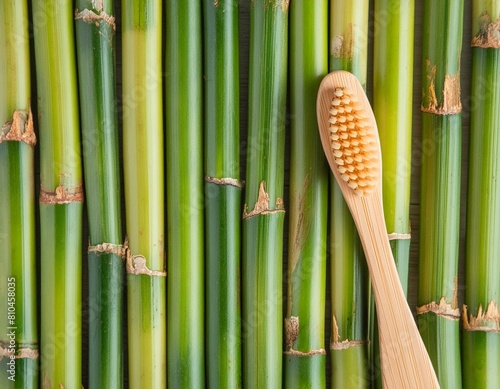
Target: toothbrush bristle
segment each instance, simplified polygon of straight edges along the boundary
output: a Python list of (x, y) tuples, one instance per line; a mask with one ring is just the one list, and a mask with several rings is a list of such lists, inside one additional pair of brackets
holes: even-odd
[(372, 131), (368, 128), (370, 124), (361, 104), (357, 100), (356, 96), (347, 88), (336, 88), (330, 105), (329, 114), (330, 145), (340, 176), (356, 194), (363, 196), (372, 192), (379, 175), (377, 160), (377, 141)]

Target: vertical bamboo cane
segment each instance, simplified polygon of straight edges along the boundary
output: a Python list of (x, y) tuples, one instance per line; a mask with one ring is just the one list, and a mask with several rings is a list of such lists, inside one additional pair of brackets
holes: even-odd
[(68, 0), (34, 0), (33, 12), (40, 135), (40, 186), (41, 262), (41, 383), (43, 388), (81, 387), (81, 275), (82, 219), (82, 204), (83, 200), (76, 71), (73, 25), (73, 2)]
[(28, 1), (4, 2), (0, 5), (0, 91), (0, 188), (0, 267), (2, 276), (0, 282), (0, 387), (7, 389), (12, 388), (38, 388), (38, 340), (36, 302), (35, 239), (34, 148), (36, 141), (31, 113), (30, 68), (30, 58), (28, 36)]
[(320, 80), (328, 72), (328, 0), (300, 1), (290, 3), (290, 67), (291, 137), (290, 200), (290, 214), (288, 260), (288, 280), (287, 315), (285, 321), (285, 388), (325, 388), (325, 364), (326, 354), (324, 342), (324, 327), (326, 280), (326, 251), (328, 172), (319, 137), (316, 122), (316, 96)]
[(202, 75), (201, 2), (193, 0), (167, 0), (166, 5), (166, 113), (167, 155), (167, 183), (168, 267), (169, 280), (168, 287), (168, 368), (169, 372), (168, 383), (171, 388), (200, 388), (205, 386), (204, 341), (204, 199), (203, 184)]
[[(373, 107), (378, 126), (382, 151), (383, 173), (383, 191), (384, 213), (392, 250), (401, 283), (406, 295), (408, 288), (408, 279), (410, 248), (410, 226), (409, 222), (410, 202), (412, 121), (413, 68), (414, 32), (414, 1), (388, 0), (375, 0), (374, 5), (374, 88)], [(370, 324), (373, 328), (372, 345), (372, 360), (373, 376), (377, 385), (382, 385), (378, 369), (379, 363), (379, 348), (376, 319), (372, 316)]]
[(288, 2), (270, 2), (266, 0), (257, 0), (251, 3), (250, 26), (249, 122), (246, 185), (246, 200), (243, 216), (243, 253), (242, 276), (243, 293), (242, 318), (243, 353), (243, 383), (245, 388), (279, 388), (282, 384), (282, 248), (284, 213), (283, 194), (284, 164), (284, 142), (286, 98), (288, 22)]
[(240, 269), (241, 201), (242, 183), (239, 179), (240, 175), (239, 140), (239, 91), (238, 4), (237, 0), (219, 0), (218, 4), (210, 0), (204, 0), (204, 4), (205, 108), (205, 199), (206, 263), (205, 268), (206, 296), (206, 358), (207, 388), (241, 388), (241, 344), (240, 325), (241, 309), (239, 289)]
[(424, 4), (422, 87), (422, 109), (423, 143), (431, 146), (422, 154), (420, 232), (419, 287), (417, 314), (419, 329), (432, 361), (442, 388), (459, 388), (461, 384), (460, 364), (459, 317), (457, 294), (459, 224), (460, 203), (461, 143), (460, 60), (462, 39), (463, 1), (436, 1), (428, 0)]
[(122, 0), (123, 92), (123, 134), (126, 218), (126, 227), (129, 244), (126, 267), (127, 272), (129, 383), (130, 388), (165, 388), (167, 383), (166, 364), (166, 287), (164, 233), (164, 153), (163, 149), (162, 60), (161, 54), (162, 42), (162, 28), (161, 24), (162, 4), (161, 0)]
[(113, 5), (113, 0), (97, 2), (88, 0), (77, 0), (75, 12), (78, 61), (83, 153), (87, 206), (87, 211), (89, 218), (89, 246), (88, 250), (89, 290), (89, 388), (119, 388), (123, 387), (122, 328), (122, 293), (124, 285), (123, 274), (124, 251), (121, 227), (120, 204), (120, 188), (117, 117), (115, 109), (116, 100), (115, 91), (115, 55), (116, 29)]
[(465, 287), (465, 304), (462, 317), (463, 327), (462, 339), (463, 349), (463, 372), (464, 388), (482, 389), (500, 387), (500, 375), (498, 369), (500, 365), (500, 276), (499, 241), (500, 227), (500, 209), (498, 201), (500, 197), (500, 187), (498, 177), (500, 170), (500, 41), (500, 1), (473, 0), (473, 42), (472, 97), (475, 105), (471, 107), (471, 116), (469, 162), (469, 184)]

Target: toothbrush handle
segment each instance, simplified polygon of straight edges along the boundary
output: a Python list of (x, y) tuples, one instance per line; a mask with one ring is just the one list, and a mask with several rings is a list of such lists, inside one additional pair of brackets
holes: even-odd
[(380, 191), (376, 191), (367, 197), (351, 197), (349, 204), (361, 239), (370, 272), (375, 298), (379, 328), (380, 354), (383, 386), (387, 389), (417, 388), (428, 389), (439, 388), (439, 383), (428, 354), (408, 305), (400, 282), (387, 236)]

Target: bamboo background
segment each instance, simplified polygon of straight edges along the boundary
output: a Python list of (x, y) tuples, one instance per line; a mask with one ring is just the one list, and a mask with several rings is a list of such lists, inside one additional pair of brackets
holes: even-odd
[[(413, 313), (417, 304), (417, 289), (419, 232), (420, 170), (422, 153), (431, 153), (434, 145), (421, 145), (421, 114), (420, 109), (421, 93), (422, 34), (423, 0), (415, 0), (415, 32), (413, 110), (412, 171), (411, 202), (410, 214), (412, 234), (410, 253), (409, 285), (408, 300)], [(474, 108), (474, 100), (470, 95), (471, 59), (471, 0), (465, 0), (463, 46), (461, 61), (461, 96), (463, 107), (463, 125), (461, 203), (460, 248), (460, 258), (458, 288), (459, 307), (462, 307), (464, 288), (463, 269), (464, 265), (465, 220), (467, 185), (468, 138), (470, 110)], [(240, 114), (241, 140), (241, 177), (244, 177), (247, 145), (248, 87), (249, 18), (250, 8), (250, 0), (241, 0), (239, 4), (240, 38), (240, 91), (241, 95)], [(90, 308), (88, 302), (88, 283), (86, 254), (87, 248), (85, 243), (82, 248), (83, 258), (83, 330), (82, 337), (85, 341), (88, 334), (88, 315)], [(373, 4), (371, 4), (370, 17), (370, 30), (369, 59), (367, 93), (370, 98), (372, 87), (372, 67), (370, 63), (373, 57), (373, 23), (384, 23), (383, 15), (373, 15)], [(121, 19), (120, 2), (117, 2), (116, 16), (117, 20), (117, 73), (118, 95), (121, 100)], [(285, 209), (288, 203), (288, 170), (290, 158), (288, 153), (290, 140), (288, 130), (286, 134), (285, 181)], [(283, 295), (286, 296), (286, 280), (288, 221), (286, 217), (285, 224), (283, 275)], [(83, 349), (83, 385), (88, 388), (88, 346), (84, 340)], [(36, 80), (34, 72), (34, 56), (33, 39), (30, 43), (31, 48), (33, 101), (36, 110)], [(330, 337), (330, 325), (331, 311), (327, 300), (325, 338), (325, 343), (328, 344)], [(83, 242), (88, 242), (86, 215), (84, 213)], [(38, 197), (39, 166), (36, 165), (37, 182), (35, 186)], [(330, 297), (329, 288), (331, 280), (327, 276), (327, 299)], [(118, 113), (122, 112), (120, 99), (117, 107)], [(122, 196), (122, 217), (124, 217), (124, 201)], [(329, 374), (330, 364), (327, 362), (327, 383)], [(40, 257), (39, 239), (36, 257)], [(125, 383), (127, 380), (127, 365), (125, 365)], [(37, 147), (35, 157), (39, 159), (39, 151)], [(37, 223), (39, 223), (37, 201)], [(41, 265), (37, 262), (38, 270)], [(290, 118), (287, 117), (287, 126)]]

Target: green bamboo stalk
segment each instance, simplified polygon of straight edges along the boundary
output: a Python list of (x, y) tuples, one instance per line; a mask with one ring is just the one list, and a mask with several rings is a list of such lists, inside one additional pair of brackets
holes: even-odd
[(464, 368), (463, 373), (464, 387), (481, 389), (500, 387), (500, 377), (497, 370), (500, 365), (500, 313), (498, 309), (500, 302), (500, 262), (499, 257), (500, 211), (498, 201), (500, 197), (500, 186), (497, 178), (500, 168), (500, 116), (499, 112), (500, 100), (500, 41), (498, 37), (500, 33), (500, 3), (496, 1), (486, 1), (474, 0), (473, 4), (473, 33), (472, 100), (475, 105), (471, 107), (469, 165), (468, 217), (466, 246), (465, 301), (462, 319), (463, 323), (462, 339)]
[[(386, 0), (376, 0), (374, 4), (374, 63), (373, 67), (374, 85), (373, 109), (378, 125), (382, 153), (383, 169), (383, 193), (384, 213), (392, 251), (403, 290), (407, 295), (410, 255), (410, 226), (409, 222), (410, 200), (412, 119), (413, 65), (414, 31), (414, 1)], [(379, 342), (377, 333), (378, 325), (375, 314), (370, 317), (371, 337), (371, 354), (373, 374), (377, 388), (382, 385), (379, 367)]]
[(204, 0), (203, 5), (204, 38), (205, 102), (205, 215), (206, 247), (205, 282), (206, 326), (206, 371), (208, 388), (241, 388), (241, 309), (239, 289), (240, 267), (241, 204), (242, 184), (240, 180), (239, 133), (239, 70), (238, 25), (238, 0), (221, 0), (215, 3), (211, 0)]
[(270, 2), (266, 0), (257, 0), (251, 3), (250, 16), (249, 117), (245, 203), (243, 215), (243, 257), (242, 274), (243, 296), (242, 319), (243, 353), (243, 387), (248, 388), (279, 388), (282, 384), (282, 263), (284, 208), (283, 200), (284, 180), (284, 147), (287, 76), (288, 12), (288, 2)]
[(31, 113), (31, 98), (30, 59), (28, 29), (28, 5), (26, 0), (15, 2), (3, 2), (0, 6), (0, 91), (0, 176), (0, 267), (2, 274), (0, 284), (0, 388), (38, 388), (38, 345), (36, 291), (34, 157), (34, 148), (36, 140)]
[(83, 201), (76, 71), (73, 25), (73, 3), (68, 0), (34, 0), (33, 12), (40, 135), (40, 186), (41, 264), (41, 383), (43, 388), (81, 387), (81, 284), (82, 206)]
[(290, 4), (290, 64), (291, 142), (290, 195), (290, 212), (288, 260), (288, 287), (287, 312), (285, 322), (285, 388), (325, 388), (325, 363), (326, 357), (324, 333), (326, 278), (326, 252), (328, 173), (316, 123), (316, 96), (320, 81), (328, 70), (328, 0), (305, 1), (299, 0)]
[(459, 327), (459, 314), (457, 298), (458, 257), (460, 200), (461, 148), (460, 57), (462, 40), (463, 1), (439, 1), (427, 0), (424, 4), (423, 38), (422, 115), (423, 148), (421, 182), (420, 244), (418, 310), (418, 325), (442, 388), (461, 388), (461, 381)]
[[(332, 315), (332, 330), (330, 346), (332, 371), (331, 388), (365, 388), (369, 387), (368, 370), (368, 305), (369, 289), (368, 272), (361, 244), (350, 212), (345, 202), (341, 191), (333, 176), (330, 174), (330, 238), (329, 242), (330, 260)], [(360, 81), (361, 85), (366, 86), (368, 55), (368, 16), (369, 2), (365, 0), (348, 1), (330, 0), (330, 71), (345, 70), (352, 72)]]
[(168, 357), (168, 385), (173, 388), (200, 388), (205, 386), (204, 319), (204, 220), (202, 103), (202, 55), (201, 2), (193, 0), (178, 1), (168, 0), (166, 4), (166, 104), (167, 158), (167, 190), (168, 260), (168, 340), (169, 344)]
[(164, 233), (164, 175), (162, 81), (162, 26), (161, 22), (162, 4), (161, 0), (122, 0), (123, 143), (125, 187), (126, 227), (129, 245), (129, 251), (127, 255), (128, 343), (129, 387), (134, 388), (166, 388), (167, 377), (166, 370), (166, 287)]
[(89, 388), (119, 388), (123, 387), (122, 326), (123, 254), (120, 208), (120, 187), (117, 119), (115, 109), (116, 100), (115, 89), (115, 36), (116, 28), (113, 13), (113, 0), (98, 2), (87, 0), (77, 0), (75, 12), (78, 62), (84, 171), (87, 199), (87, 211), (89, 218), (89, 244), (88, 255), (89, 291)]
[(413, 73), (414, 1), (386, 0), (376, 0), (375, 4), (374, 15), (388, 14), (384, 24), (381, 19), (374, 22), (374, 68), (373, 107), (379, 130), (383, 163), (383, 191), (384, 213), (392, 250), (402, 285), (406, 295), (408, 287), (410, 236), (409, 214), (410, 208), (411, 155)]

